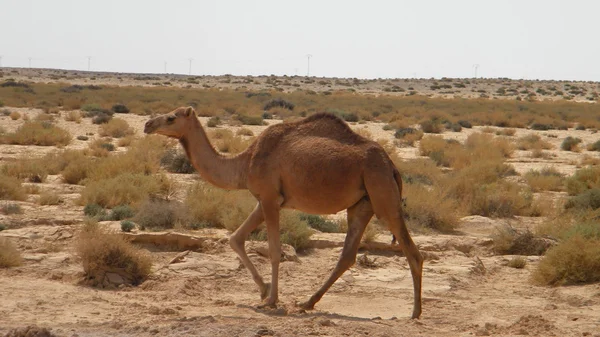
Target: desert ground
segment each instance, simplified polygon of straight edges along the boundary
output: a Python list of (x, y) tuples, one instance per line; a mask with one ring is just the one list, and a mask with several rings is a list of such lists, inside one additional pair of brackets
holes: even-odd
[[(411, 273), (398, 245), (390, 245), (392, 235), (384, 230), (359, 250), (359, 262), (340, 278), (312, 311), (303, 312), (295, 305), (311, 296), (325, 280), (337, 262), (344, 240), (344, 233), (314, 233), (309, 248), (300, 252), (286, 249), (286, 258), (280, 265), (280, 301), (277, 309), (257, 309), (260, 299), (258, 289), (229, 245), (227, 230), (212, 228), (181, 232), (200, 243), (192, 248), (170, 245), (139, 244), (152, 255), (152, 274), (140, 285), (102, 289), (82, 284), (83, 268), (74, 248), (84, 218), (83, 207), (77, 202), (83, 186), (63, 183), (61, 175), (50, 175), (43, 183), (23, 183), (57, 193), (62, 201), (56, 205), (38, 205), (36, 194), (30, 194), (25, 201), (13, 201), (23, 209), (22, 214), (0, 214), (0, 222), (7, 226), (0, 234), (16, 245), (24, 260), (20, 266), (0, 269), (0, 335), (25, 336), (26, 329), (58, 336), (429, 336), (600, 336), (600, 283), (554, 287), (534, 285), (529, 278), (543, 256), (525, 256), (527, 264), (521, 270), (507, 265), (514, 256), (494, 253), (493, 235), (499, 227), (508, 225), (518, 229), (532, 229), (547, 218), (519, 216), (498, 219), (474, 215), (462, 217), (454, 234), (442, 234), (432, 231), (413, 231), (413, 238), (425, 257), (423, 280), (423, 313), (419, 320), (410, 319), (413, 298)], [(560, 151), (560, 144), (567, 135), (580, 138), (587, 144), (599, 139), (593, 130), (560, 130), (536, 131), (517, 128), (514, 138), (535, 132), (554, 146), (547, 157), (533, 159), (527, 151), (516, 150), (508, 161), (519, 174), (549, 166), (569, 176), (576, 171), (583, 156), (599, 157), (597, 152)], [(137, 75), (40, 70), (4, 70), (5, 74), (19, 81), (53, 82), (79, 84), (151, 86), (166, 79)], [(465, 88), (456, 88), (445, 94), (431, 88), (432, 80), (406, 80), (406, 87), (426, 95), (468, 98), (481, 97), (476, 88), (487, 86), (486, 92), (493, 93), (507, 80), (473, 81)], [(41, 156), (57, 149), (51, 146), (31, 146), (1, 144), (0, 163)], [(98, 137), (98, 126), (85, 117), (79, 124), (59, 118), (53, 123), (76, 136)], [(266, 280), (270, 277), (270, 263), (265, 254), (266, 242), (250, 241), (246, 245), (251, 259)], [(229, 84), (222, 81), (226, 77), (206, 78), (198, 84), (223, 88), (249, 87), (268, 78), (233, 77)], [(384, 123), (368, 122), (364, 124), (352, 123), (351, 128), (367, 130), (374, 139), (394, 140), (394, 132), (383, 130)], [(143, 126), (149, 117), (123, 113), (120, 117), (134, 129), (136, 137), (143, 137)], [(376, 95), (391, 86), (385, 80), (362, 83), (356, 90), (360, 93)], [(456, 132), (442, 132), (442, 137), (463, 142), (470, 134), (481, 132), (483, 125)], [(7, 133), (16, 130), (25, 121), (2, 115), (0, 125)], [(183, 187), (199, 179), (198, 175), (166, 173)], [(396, 151), (402, 159), (420, 158), (418, 147), (398, 147)], [(33, 118), (44, 111), (34, 108), (5, 106), (4, 108)], [(306, 84), (297, 79), (276, 79), (319, 91), (319, 80)], [(91, 142), (74, 138), (65, 149), (84, 149)], [(353, 79), (328, 79), (334, 91)], [(571, 99), (585, 104), (592, 89)], [(135, 241), (137, 235), (161, 235), (161, 232), (145, 233), (135, 230), (129, 236)], [(120, 233), (119, 222), (101, 222)], [(258, 134), (268, 126), (245, 126)], [(566, 196), (566, 192), (547, 192), (555, 199)], [(580, 87), (598, 88), (596, 83), (578, 83)], [(220, 126), (236, 130), (240, 126)], [(204, 126), (209, 118), (200, 117)], [(269, 124), (282, 122), (269, 119)]]

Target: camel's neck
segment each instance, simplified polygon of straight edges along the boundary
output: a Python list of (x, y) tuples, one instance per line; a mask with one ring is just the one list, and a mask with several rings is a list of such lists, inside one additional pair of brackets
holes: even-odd
[(203, 179), (219, 187), (226, 189), (247, 189), (247, 172), (249, 165), (250, 153), (246, 151), (236, 156), (224, 156), (218, 153), (210, 143), (206, 133), (201, 125), (198, 119), (196, 123), (190, 124), (189, 132), (179, 139), (179, 140), (192, 164)]

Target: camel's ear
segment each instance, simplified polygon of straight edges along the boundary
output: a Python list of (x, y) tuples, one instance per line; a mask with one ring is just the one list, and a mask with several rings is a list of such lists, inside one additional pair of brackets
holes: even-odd
[(194, 109), (192, 109), (194, 108), (190, 106), (186, 108), (185, 112), (185, 116), (188, 117), (192, 116), (192, 115), (196, 116), (196, 113)]

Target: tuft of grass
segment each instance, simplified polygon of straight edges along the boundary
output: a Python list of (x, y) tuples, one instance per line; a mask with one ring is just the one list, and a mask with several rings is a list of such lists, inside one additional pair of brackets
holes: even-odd
[(583, 141), (579, 138), (575, 138), (570, 136), (567, 136), (563, 141), (561, 144), (561, 150), (566, 151), (570, 151), (577, 152), (579, 151), (578, 144), (582, 142)]
[(14, 267), (18, 266), (22, 264), (22, 258), (20, 253), (16, 247), (8, 238), (4, 238), (0, 237), (0, 268), (7, 268)]
[(82, 117), (80, 112), (76, 110), (72, 110), (67, 112), (64, 117), (65, 121), (69, 121), (74, 122), (78, 124), (81, 123)]
[(22, 186), (21, 182), (19, 179), (2, 174), (0, 174), (0, 200), (26, 200), (26, 195), (25, 190)]
[(134, 134), (134, 130), (129, 125), (126, 121), (120, 118), (114, 118), (106, 123), (100, 126), (99, 134), (104, 137), (109, 136), (109, 137), (120, 138)]
[(61, 198), (60, 197), (57, 193), (53, 192), (42, 192), (39, 197), (38, 202), (41, 205), (57, 205), (61, 202)]
[(67, 146), (71, 141), (72, 137), (69, 132), (48, 122), (35, 122), (27, 121), (14, 132), (4, 135), (3, 139), (5, 143), (21, 145), (53, 146)]
[(122, 277), (126, 284), (138, 285), (149, 276), (151, 272), (152, 262), (151, 257), (144, 251), (134, 246), (119, 234), (111, 233), (92, 221), (89, 221), (83, 228), (79, 234), (75, 245), (75, 249), (82, 262), (83, 267), (87, 284), (94, 286), (103, 286), (109, 283), (106, 276), (107, 272), (115, 273)]
[(518, 269), (522, 269), (526, 266), (527, 262), (527, 261), (524, 257), (520, 256), (516, 256), (518, 257), (514, 257), (510, 260), (508, 262), (507, 266), (513, 268)]
[(540, 262), (532, 275), (532, 279), (535, 284), (556, 286), (596, 282), (600, 281), (600, 239), (586, 239), (579, 235), (575, 235), (552, 248), (548, 250), (545, 256)]

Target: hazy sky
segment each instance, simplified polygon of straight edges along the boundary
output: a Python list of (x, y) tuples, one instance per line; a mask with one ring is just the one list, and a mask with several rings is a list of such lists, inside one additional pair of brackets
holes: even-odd
[(311, 54), (310, 76), (373, 78), (418, 77), (474, 77), (474, 63), (479, 65), (477, 76), (537, 79), (600, 80), (600, 41), (598, 20), (600, 1), (570, 0), (566, 1), (544, 0), (496, 1), (476, 0), (348, 1), (224, 0), (214, 1), (102, 0), (0, 0), (0, 53), (4, 67), (28, 67), (30, 56), (32, 67), (59, 68), (86, 70), (89, 55), (92, 70), (105, 71), (163, 73), (165, 60), (168, 72), (186, 74), (192, 57), (192, 74), (203, 75), (307, 75), (307, 54)]

